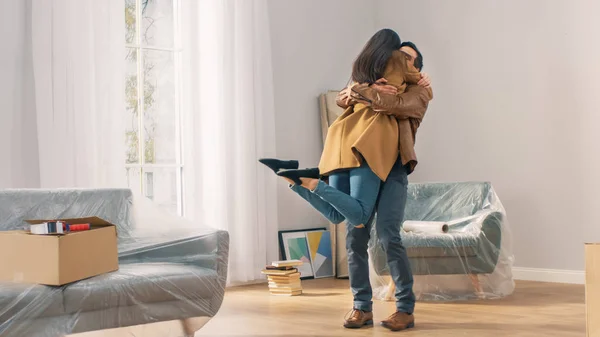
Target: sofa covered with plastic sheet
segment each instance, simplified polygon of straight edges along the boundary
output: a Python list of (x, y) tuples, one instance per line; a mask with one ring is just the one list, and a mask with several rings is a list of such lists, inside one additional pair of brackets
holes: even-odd
[[(119, 260), (119, 271), (102, 275), (59, 287), (10, 283), (0, 283), (0, 336), (52, 337), (97, 330), (127, 327), (157, 322), (178, 321), (200, 317), (210, 318), (216, 314), (223, 300), (227, 271), (229, 237), (227, 232), (199, 226), (180, 218), (162, 212), (144, 198), (134, 197), (129, 189), (75, 190), (0, 190), (0, 230), (14, 230), (27, 228), (24, 219), (52, 219), (97, 216), (117, 225)], [(181, 324), (182, 336), (193, 334), (194, 328)]]
[[(511, 237), (505, 211), (491, 184), (486, 182), (467, 182), (463, 183), (431, 183), (409, 184), (405, 213), (404, 224), (411, 223), (411, 229), (403, 227), (401, 234), (403, 243), (406, 248), (414, 278), (414, 290), (417, 297), (422, 300), (454, 300), (476, 298), (493, 298), (502, 297), (512, 293), (514, 289), (512, 270), (513, 257), (510, 244)], [(371, 279), (375, 297), (381, 299), (393, 299), (395, 289), (390, 280), (386, 256), (373, 225), (369, 245), (372, 273)], [(433, 229), (437, 224), (438, 230)]]

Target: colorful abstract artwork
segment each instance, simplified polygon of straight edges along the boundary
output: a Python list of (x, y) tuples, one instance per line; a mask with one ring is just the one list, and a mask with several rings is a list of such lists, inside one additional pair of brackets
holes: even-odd
[(333, 258), (331, 244), (331, 233), (328, 231), (323, 231), (321, 232), (307, 232), (306, 235), (308, 246), (313, 272), (315, 278), (334, 277)]
[(280, 231), (279, 236), (281, 253), (284, 260), (295, 260), (295, 259), (303, 261), (302, 265), (298, 267), (298, 270), (301, 274), (301, 279), (311, 278), (315, 277), (314, 273), (306, 233), (319, 232), (326, 230), (323, 228), (318, 228), (316, 229), (311, 229), (295, 231)]

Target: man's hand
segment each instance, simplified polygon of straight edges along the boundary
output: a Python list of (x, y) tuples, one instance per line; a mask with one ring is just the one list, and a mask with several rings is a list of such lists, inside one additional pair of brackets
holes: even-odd
[(350, 92), (351, 91), (349, 87), (347, 87), (340, 92), (340, 97), (346, 105), (349, 105), (350, 99), (351, 99)]
[(430, 88), (431, 86), (431, 80), (428, 74), (424, 72), (422, 72), (421, 75), (421, 79), (417, 84), (425, 88)]
[(380, 93), (384, 94), (395, 95), (398, 93), (398, 89), (394, 86), (386, 84), (388, 83), (386, 79), (385, 78), (381, 78), (371, 85), (371, 87)]
[(345, 104), (347, 105), (351, 105), (353, 99), (352, 94), (352, 88), (359, 84), (353, 82), (353, 83), (344, 89), (340, 92), (341, 99), (344, 100)]

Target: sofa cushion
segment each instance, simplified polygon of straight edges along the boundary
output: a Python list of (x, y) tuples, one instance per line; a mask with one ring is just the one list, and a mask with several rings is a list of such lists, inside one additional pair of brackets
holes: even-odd
[(60, 315), (64, 312), (62, 290), (60, 287), (52, 287), (40, 285), (33, 285), (9, 283), (0, 283), (0, 326), (10, 318), (19, 320), (24, 319)]
[(416, 234), (403, 232), (402, 239), (407, 251), (409, 258), (416, 258), (421, 257), (425, 258), (436, 257), (467, 257), (476, 256), (476, 251), (478, 243), (478, 235), (467, 233), (441, 234)]
[(213, 270), (192, 265), (169, 263), (145, 263), (141, 264), (127, 264), (121, 265), (119, 271), (102, 275), (75, 283), (66, 287), (64, 291), (65, 309), (67, 313), (74, 313), (84, 311), (99, 310), (109, 308), (186, 299), (204, 299), (212, 297), (218, 282), (217, 273)]
[[(72, 333), (79, 333), (88, 331), (110, 329), (159, 322), (184, 319), (194, 317), (211, 317), (215, 315), (216, 311), (212, 309), (212, 299), (200, 299), (192, 301), (176, 301), (153, 303), (146, 303), (138, 305), (109, 308), (97, 311), (90, 311), (73, 314), (72, 325)], [(156, 327), (145, 331), (152, 336), (162, 336), (167, 333), (160, 328)], [(135, 334), (134, 330), (124, 329), (130, 333), (126, 336), (146, 336), (146, 334)], [(107, 337), (115, 335), (106, 333)], [(170, 336), (175, 336), (175, 334), (167, 334)], [(119, 337), (124, 335), (118, 334)]]
[(425, 246), (421, 247), (407, 247), (407, 254), (409, 258), (429, 258), (452, 257), (472, 257), (476, 256), (475, 247), (428, 247)]

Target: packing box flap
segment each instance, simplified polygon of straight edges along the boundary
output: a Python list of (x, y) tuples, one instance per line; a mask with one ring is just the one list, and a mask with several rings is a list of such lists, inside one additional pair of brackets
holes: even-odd
[(57, 221), (63, 221), (69, 223), (78, 223), (76, 224), (84, 223), (88, 223), (92, 225), (102, 225), (106, 226), (110, 225), (115, 226), (115, 225), (105, 220), (95, 216), (90, 217), (76, 218), (59, 219), (41, 220), (42, 219), (28, 220), (24, 220), (30, 224), (38, 224), (46, 222)]

